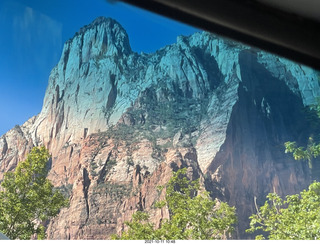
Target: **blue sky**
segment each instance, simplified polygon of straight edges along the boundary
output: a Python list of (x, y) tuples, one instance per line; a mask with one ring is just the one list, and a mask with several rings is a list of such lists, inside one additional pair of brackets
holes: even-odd
[(112, 4), (104, 0), (0, 0), (0, 107), (0, 136), (17, 124), (21, 125), (29, 118), (39, 113), (41, 109), (50, 71), (59, 61), (64, 42), (73, 36), (81, 27), (90, 23), (99, 16), (104, 16), (116, 19), (126, 30), (129, 36), (132, 49), (137, 52), (153, 52), (161, 47), (175, 42), (178, 35), (189, 35), (197, 31), (196, 29), (151, 13), (120, 3)]

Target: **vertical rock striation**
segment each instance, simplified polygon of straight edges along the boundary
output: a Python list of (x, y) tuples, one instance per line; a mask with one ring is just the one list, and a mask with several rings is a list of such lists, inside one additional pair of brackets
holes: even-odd
[(246, 238), (245, 230), (249, 224), (248, 216), (254, 212), (253, 198), (257, 197), (259, 203), (263, 202), (267, 193), (275, 191), (282, 195), (297, 193), (309, 184), (311, 177), (317, 177), (303, 162), (296, 162), (288, 155), (284, 154), (284, 141), (293, 140), (305, 145), (307, 138), (318, 130), (318, 126), (308, 119), (311, 112), (305, 107), (314, 103), (320, 94), (318, 77), (315, 71), (275, 56), (225, 40), (205, 32), (186, 37), (178, 37), (177, 42), (150, 54), (137, 54), (131, 50), (126, 32), (115, 20), (100, 17), (89, 25), (82, 28), (73, 38), (66, 42), (60, 61), (51, 73), (41, 113), (20, 126), (14, 128), (0, 138), (0, 177), (6, 172), (14, 169), (18, 161), (22, 160), (33, 146), (46, 145), (52, 154), (52, 165), (48, 176), (51, 181), (70, 198), (70, 207), (62, 210), (58, 216), (49, 222), (47, 232), (49, 239), (104, 239), (125, 229), (125, 223), (136, 210), (149, 210), (154, 224), (159, 225), (162, 219), (169, 216), (168, 209), (154, 209), (154, 202), (164, 198), (164, 192), (159, 192), (155, 186), (165, 184), (170, 178), (172, 171), (182, 167), (188, 167), (188, 177), (199, 179), (213, 197), (217, 197), (236, 207), (239, 221), (235, 238)]

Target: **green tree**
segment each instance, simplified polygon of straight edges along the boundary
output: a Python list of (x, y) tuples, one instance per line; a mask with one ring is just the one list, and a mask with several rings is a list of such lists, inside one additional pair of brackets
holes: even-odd
[(292, 153), (295, 160), (306, 160), (308, 163), (310, 169), (312, 169), (313, 165), (313, 159), (319, 156), (320, 154), (320, 144), (318, 144), (314, 142), (312, 136), (311, 138), (310, 136), (308, 145), (306, 148), (297, 146), (296, 142), (286, 142), (285, 145), (286, 149), (285, 152), (288, 153)]
[[(294, 195), (288, 195), (285, 200), (275, 193), (270, 193), (267, 197), (267, 201), (259, 210), (257, 206), (257, 214), (253, 214), (251, 217), (250, 227), (247, 232), (252, 233), (258, 230), (266, 232), (269, 239), (320, 239), (320, 217), (319, 213), (320, 207), (320, 182), (315, 182), (310, 185), (308, 190), (304, 190), (300, 194)], [(306, 160), (308, 163), (311, 171), (312, 167), (313, 159), (320, 155), (320, 144), (314, 142), (313, 138), (309, 136), (309, 142), (306, 148), (302, 147), (298, 147), (296, 142), (285, 142), (286, 153), (292, 153), (295, 160)], [(320, 99), (318, 99), (317, 105), (311, 106), (311, 109), (316, 111), (318, 117), (320, 117)], [(258, 235), (255, 239), (264, 239), (264, 235)], [(317, 120), (316, 115), (312, 120)]]
[[(306, 148), (301, 146), (298, 146), (296, 142), (289, 141), (285, 143), (286, 153), (292, 153), (293, 156), (295, 160), (306, 160), (308, 163), (310, 169), (312, 169), (313, 165), (313, 159), (319, 156), (320, 154), (320, 143), (316, 143), (313, 137), (309, 137), (308, 144)], [(309, 107), (310, 111), (308, 112), (312, 114), (312, 116), (310, 119), (312, 123), (313, 123), (315, 127), (319, 127), (318, 120), (319, 122), (320, 114), (320, 98), (318, 98), (316, 104)], [(319, 139), (319, 135), (315, 136)]]
[[(320, 217), (319, 213), (320, 207), (320, 182), (315, 182), (310, 185), (308, 190), (304, 190), (300, 194), (287, 196), (285, 200), (283, 199), (275, 193), (271, 193), (267, 196), (267, 200), (263, 206), (258, 210), (257, 208), (257, 214), (253, 214), (251, 217), (250, 228), (247, 232), (252, 233), (258, 230), (261, 230), (267, 233), (267, 238), (275, 240), (284, 239), (299, 240), (316, 239), (320, 239)], [(258, 235), (255, 239), (264, 239), (264, 235)]]
[(156, 203), (156, 207), (161, 208), (167, 205), (170, 215), (170, 219), (164, 220), (161, 224), (160, 228), (155, 229), (154, 225), (149, 222), (149, 214), (145, 212), (137, 212), (132, 216), (132, 220), (126, 223), (128, 230), (122, 233), (121, 237), (113, 235), (113, 239), (141, 239), (172, 240), (181, 239), (185, 240), (192, 239), (221, 239), (232, 232), (234, 223), (236, 222), (235, 207), (229, 207), (227, 203), (214, 201), (210, 198), (209, 193), (205, 191), (199, 192), (200, 185), (198, 181), (191, 181), (185, 176), (186, 168), (176, 171), (166, 186), (166, 196), (165, 200)]
[(45, 147), (38, 148), (34, 147), (28, 155), (25, 161), (19, 162), (14, 172), (9, 172), (5, 173), (3, 181), (1, 182), (0, 201), (0, 230), (11, 239), (30, 239), (33, 234), (36, 234), (38, 239), (45, 239), (45, 228), (43, 223), (50, 218), (56, 216), (59, 212), (60, 208), (68, 205), (68, 201), (59, 191), (55, 190), (50, 182), (46, 177), (48, 172), (47, 165), (50, 158), (49, 153)]

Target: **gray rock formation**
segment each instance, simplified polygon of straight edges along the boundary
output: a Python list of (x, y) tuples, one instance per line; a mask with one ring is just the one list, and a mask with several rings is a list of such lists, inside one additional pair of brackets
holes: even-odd
[(200, 177), (202, 183), (211, 194), (237, 207), (239, 222), (234, 238), (244, 238), (249, 221), (247, 217), (254, 212), (253, 197), (257, 197), (259, 203), (263, 203), (267, 193), (275, 191), (282, 195), (297, 193), (308, 185), (311, 177), (316, 177), (303, 162), (296, 162), (288, 155), (284, 154), (284, 141), (293, 140), (306, 145), (306, 139), (319, 129), (308, 120), (310, 113), (305, 107), (314, 103), (320, 92), (317, 73), (308, 68), (257, 50), (228, 41), (206, 32), (198, 33), (188, 37), (179, 36), (176, 43), (165, 47), (152, 54), (137, 54), (131, 50), (128, 37), (121, 25), (112, 19), (100, 18), (83, 28), (65, 44), (61, 59), (50, 75), (41, 113), (20, 126), (14, 128), (0, 138), (0, 173), (14, 169), (18, 161), (22, 160), (33, 146), (46, 145), (52, 154), (52, 166), (48, 177), (70, 197), (70, 208), (62, 210), (59, 216), (49, 222), (47, 233), (49, 239), (103, 239), (124, 229), (124, 221), (128, 220), (134, 211), (144, 209), (150, 211), (155, 224), (159, 224), (161, 219), (168, 217), (168, 209), (157, 210), (152, 207), (154, 202), (164, 197), (156, 191), (156, 186), (167, 183), (172, 171), (180, 167), (189, 167), (189, 173), (195, 178)]

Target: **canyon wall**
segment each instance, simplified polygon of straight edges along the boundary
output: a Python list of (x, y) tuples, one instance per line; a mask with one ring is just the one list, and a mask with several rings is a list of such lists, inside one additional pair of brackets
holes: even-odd
[(307, 187), (311, 180), (318, 176), (303, 162), (295, 162), (291, 156), (284, 153), (284, 142), (291, 140), (306, 146), (308, 137), (317, 132), (319, 128), (310, 119), (309, 105), (314, 104), (320, 93), (318, 74), (313, 70), (267, 53), (226, 40), (206, 32), (196, 33), (188, 37), (179, 36), (176, 43), (165, 47), (152, 54), (136, 53), (131, 50), (127, 33), (115, 20), (100, 17), (89, 25), (84, 27), (71, 39), (66, 42), (60, 61), (51, 72), (42, 111), (22, 125), (14, 128), (0, 138), (0, 180), (5, 172), (13, 170), (19, 161), (23, 160), (32, 147), (45, 145), (53, 156), (48, 178), (70, 198), (70, 208), (61, 210), (59, 215), (48, 223), (48, 239), (108, 239), (112, 233), (119, 233), (125, 228), (124, 224), (136, 210), (148, 210), (155, 225), (169, 216), (168, 209), (154, 209), (154, 203), (164, 197), (164, 192), (159, 192), (156, 186), (165, 184), (170, 178), (172, 171), (187, 166), (189, 178), (200, 178), (201, 183), (210, 193), (213, 198), (218, 198), (237, 208), (238, 222), (233, 238), (249, 238), (244, 232), (249, 223), (248, 218), (255, 210), (253, 198), (257, 197), (258, 204), (262, 204), (267, 194), (274, 191), (283, 196), (296, 193)]

